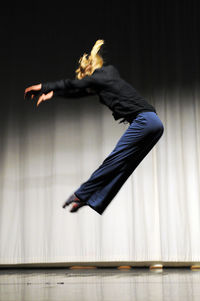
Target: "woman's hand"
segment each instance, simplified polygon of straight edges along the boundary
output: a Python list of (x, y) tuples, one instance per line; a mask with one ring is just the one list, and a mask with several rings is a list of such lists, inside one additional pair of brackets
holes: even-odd
[(36, 84), (38, 85), (34, 85), (29, 87), (25, 89), (24, 98), (24, 99), (28, 96), (30, 96), (32, 100), (35, 96), (39, 96), (37, 103), (37, 106), (39, 106), (39, 104), (43, 101), (50, 99), (53, 97), (53, 91), (48, 92), (50, 93), (44, 94), (45, 93), (41, 94), (41, 92), (42, 84)]
[(39, 106), (39, 104), (43, 101), (45, 101), (52, 98), (53, 96), (53, 91), (50, 91), (50, 92), (46, 94), (42, 94), (39, 98), (37, 102), (37, 106)]

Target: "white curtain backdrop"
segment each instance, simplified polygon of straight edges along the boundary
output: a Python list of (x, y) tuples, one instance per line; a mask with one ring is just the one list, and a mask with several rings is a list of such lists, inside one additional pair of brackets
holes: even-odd
[[(200, 118), (199, 86), (189, 89), (157, 89), (145, 97), (156, 107), (158, 114), (164, 125), (164, 133), (158, 143), (137, 168), (101, 216), (86, 205), (75, 214), (61, 208), (64, 200), (86, 180), (112, 150), (120, 137), (127, 128), (127, 124), (118, 124), (113, 118), (109, 109), (98, 102), (98, 96), (73, 100), (52, 100), (53, 104), (45, 104), (33, 114), (33, 118), (24, 117), (25, 123), (21, 125), (14, 112), (9, 114), (1, 152), (0, 239), (0, 264), (74, 262), (151, 261), (200, 261)], [(66, 102), (71, 103), (67, 107)]]

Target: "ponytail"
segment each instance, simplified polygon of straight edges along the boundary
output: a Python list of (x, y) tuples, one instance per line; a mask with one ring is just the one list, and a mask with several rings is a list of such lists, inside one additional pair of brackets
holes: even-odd
[[(79, 60), (79, 66), (76, 70), (76, 76), (78, 79), (82, 79), (85, 75), (91, 75), (94, 71), (95, 69), (100, 68), (102, 67), (104, 62), (102, 57), (98, 53), (101, 47), (104, 43), (104, 40), (100, 40), (100, 39), (96, 41), (91, 51), (89, 57), (87, 53), (84, 53), (82, 57)], [(85, 72), (86, 67), (90, 64), (91, 65), (91, 69), (90, 73), (89, 71)]]

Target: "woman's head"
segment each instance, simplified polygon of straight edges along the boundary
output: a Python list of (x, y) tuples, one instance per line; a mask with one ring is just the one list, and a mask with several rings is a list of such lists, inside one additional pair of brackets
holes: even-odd
[(76, 70), (76, 77), (79, 79), (81, 79), (87, 75), (91, 75), (94, 71), (95, 69), (100, 68), (102, 67), (104, 62), (102, 57), (98, 53), (98, 52), (103, 44), (104, 44), (104, 40), (97, 40), (92, 49), (90, 55), (89, 55), (85, 53), (83, 55), (79, 60), (79, 66)]

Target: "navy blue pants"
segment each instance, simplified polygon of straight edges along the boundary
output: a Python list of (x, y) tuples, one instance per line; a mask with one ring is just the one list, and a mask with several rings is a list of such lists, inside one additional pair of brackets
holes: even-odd
[(93, 172), (89, 179), (80, 186), (74, 193), (80, 200), (84, 201), (93, 209), (101, 215), (118, 192), (122, 186), (138, 165), (154, 146), (163, 134), (164, 128), (163, 124), (155, 112), (143, 112), (138, 114), (121, 137), (114, 149), (103, 162), (96, 171)]

